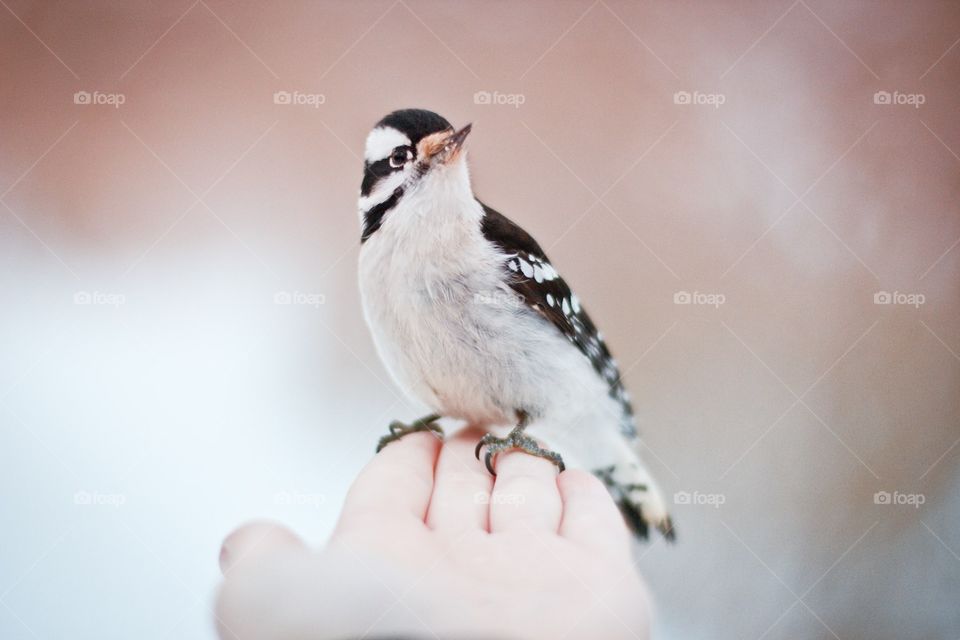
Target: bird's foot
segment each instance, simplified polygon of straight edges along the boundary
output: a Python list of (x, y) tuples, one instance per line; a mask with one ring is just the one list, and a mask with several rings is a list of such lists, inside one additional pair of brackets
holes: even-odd
[(557, 466), (560, 472), (565, 471), (565, 465), (560, 454), (540, 447), (534, 439), (524, 434), (520, 427), (511, 431), (506, 437), (500, 438), (488, 433), (481, 438), (475, 450), (475, 455), (479, 461), (481, 450), (486, 445), (486, 453), (484, 459), (485, 466), (491, 474), (495, 476), (496, 472), (493, 466), (493, 460), (496, 455), (508, 449), (518, 449), (532, 455), (549, 460)]
[(432, 414), (408, 424), (398, 421), (394, 421), (390, 423), (389, 428), (390, 433), (379, 440), (376, 450), (377, 454), (390, 443), (400, 439), (404, 436), (414, 432), (428, 431), (432, 432), (442, 439), (444, 433), (441, 427), (436, 422), (441, 416), (438, 414)]

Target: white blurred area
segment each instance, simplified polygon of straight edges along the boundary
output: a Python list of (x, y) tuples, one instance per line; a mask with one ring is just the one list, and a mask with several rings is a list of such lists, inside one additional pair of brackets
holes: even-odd
[[(0, 378), (0, 638), (210, 638), (219, 542), (234, 526), (254, 516), (280, 519), (319, 546), (330, 532), (346, 490), (390, 420), (418, 414), (388, 381), (363, 324), (354, 276), (359, 234), (355, 207), (363, 139), (371, 124), (395, 107), (427, 106), (458, 124), (474, 121), (470, 153), (477, 192), (535, 234), (601, 326), (625, 372), (649, 448), (648, 460), (668, 492), (723, 497), (721, 506), (675, 504), (679, 543), (638, 548), (638, 563), (659, 603), (659, 638), (950, 638), (960, 636), (960, 400), (959, 94), (960, 10), (948, 3), (592, 3), (449, 3), (408, 0), (398, 3), (57, 3), (10, 2), (0, 9)], [(878, 89), (925, 95), (921, 108), (874, 104)], [(674, 104), (677, 90), (724, 94), (720, 108)], [(74, 104), (76, 91), (124, 94), (121, 107)], [(274, 104), (276, 90), (324, 95), (320, 107)], [(724, 294), (721, 307), (673, 304), (680, 291)], [(924, 294), (921, 307), (873, 304), (881, 291)], [(476, 104), (478, 90), (525, 96), (521, 106)], [(875, 504), (877, 491), (924, 496), (920, 507)]]

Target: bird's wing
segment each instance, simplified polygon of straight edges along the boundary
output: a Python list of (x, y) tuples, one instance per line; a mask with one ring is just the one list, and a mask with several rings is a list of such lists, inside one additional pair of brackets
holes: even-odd
[(597, 328), (568, 285), (552, 265), (545, 253), (533, 237), (519, 226), (495, 210), (482, 203), (485, 214), (482, 223), (482, 230), (486, 238), (507, 254), (506, 265), (511, 277), (509, 284), (525, 304), (552, 324), (588, 359), (595, 370), (608, 385), (610, 396), (620, 404), (624, 413), (623, 428), (626, 435), (635, 435), (632, 418), (633, 412), (616, 363)]

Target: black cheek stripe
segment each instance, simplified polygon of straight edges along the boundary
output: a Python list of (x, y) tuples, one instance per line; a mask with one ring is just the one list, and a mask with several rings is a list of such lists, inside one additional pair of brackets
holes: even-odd
[(383, 222), (383, 218), (389, 211), (395, 207), (404, 192), (403, 187), (397, 187), (389, 198), (383, 202), (373, 207), (364, 214), (364, 226), (361, 238), (361, 244), (365, 242), (369, 237), (379, 229)]

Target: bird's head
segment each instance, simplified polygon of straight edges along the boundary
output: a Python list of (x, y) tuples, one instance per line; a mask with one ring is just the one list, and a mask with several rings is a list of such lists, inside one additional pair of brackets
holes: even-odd
[(360, 191), (359, 208), (364, 230), (363, 241), (379, 227), (386, 213), (397, 206), (404, 197), (432, 181), (451, 179), (469, 189), (469, 181), (466, 173), (464, 142), (471, 129), (469, 124), (457, 131), (446, 119), (433, 112), (419, 109), (405, 109), (392, 112), (377, 123), (367, 137), (364, 160), (364, 174)]

